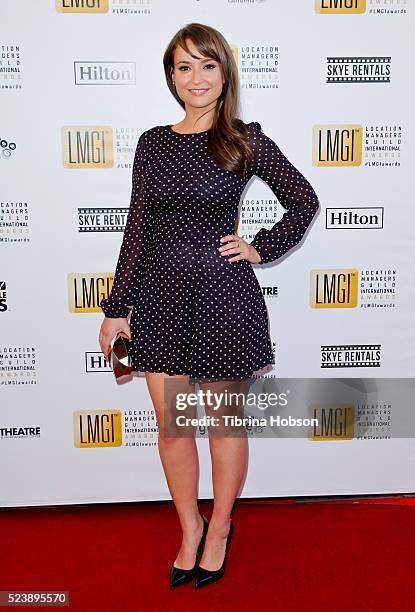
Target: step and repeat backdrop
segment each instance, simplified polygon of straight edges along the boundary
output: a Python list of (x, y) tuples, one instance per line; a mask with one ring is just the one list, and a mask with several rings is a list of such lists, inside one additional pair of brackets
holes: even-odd
[[(161, 58), (170, 39), (185, 23), (201, 22), (219, 29), (231, 45), (240, 74), (241, 119), (257, 122), (316, 189), (322, 207), (301, 245), (279, 261), (254, 267), (268, 306), (276, 367), (255, 373), (255, 388), (295, 393), (297, 413), (321, 416), (319, 425), (298, 436), (289, 428), (249, 428), (250, 463), (241, 497), (298, 496), (406, 492), (415, 491), (415, 427), (412, 422), (415, 354), (414, 277), (415, 257), (413, 75), (415, 11), (413, 0), (199, 0), (2, 0), (0, 7), (0, 251), (0, 454), (0, 506), (13, 506), (170, 499), (157, 448), (157, 425), (143, 372), (120, 385), (99, 349), (98, 336), (103, 317), (100, 302), (110, 290), (129, 207), (133, 156), (139, 135), (154, 126), (177, 123), (184, 115), (166, 86)], [(270, 188), (256, 177), (241, 200), (238, 233), (249, 242), (261, 227), (270, 228), (285, 212)], [(197, 440), (201, 468), (199, 497), (212, 498), (211, 468), (206, 430), (200, 429)]]

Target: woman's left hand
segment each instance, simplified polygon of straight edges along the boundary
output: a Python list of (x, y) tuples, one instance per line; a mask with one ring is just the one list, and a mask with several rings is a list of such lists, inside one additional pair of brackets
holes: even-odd
[(237, 261), (245, 258), (251, 264), (259, 263), (262, 259), (254, 247), (250, 245), (243, 239), (234, 234), (225, 236), (220, 239), (222, 245), (219, 249), (220, 255), (223, 256), (236, 254), (235, 256), (228, 259), (229, 262)]

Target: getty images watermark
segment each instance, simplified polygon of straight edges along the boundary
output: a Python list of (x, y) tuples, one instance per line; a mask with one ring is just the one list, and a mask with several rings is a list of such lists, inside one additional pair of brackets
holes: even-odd
[[(175, 408), (178, 413), (175, 420), (179, 427), (195, 426), (214, 427), (233, 427), (248, 426), (253, 427), (264, 426), (293, 427), (318, 425), (318, 418), (295, 418), (291, 415), (282, 418), (280, 414), (259, 417), (248, 414), (243, 415), (232, 413), (226, 413), (228, 409), (242, 407), (244, 411), (251, 407), (263, 412), (277, 406), (283, 407), (288, 406), (289, 389), (280, 393), (262, 393), (258, 395), (251, 392), (247, 394), (242, 392), (228, 391), (217, 392), (207, 389), (192, 393), (177, 393)], [(197, 407), (200, 404), (205, 410), (212, 412), (201, 417), (189, 417), (182, 413), (190, 407)]]
[(383, 439), (415, 437), (415, 412), (412, 407), (415, 390), (415, 379), (367, 378), (340, 378), (282, 379), (259, 377), (242, 380), (217, 380), (193, 379), (192, 385), (184, 378), (165, 379), (165, 391), (163, 434), (169, 437), (208, 436), (300, 438), (316, 441), (352, 440), (357, 439)]
[(281, 428), (294, 428), (306, 430), (319, 428), (318, 416), (292, 414), (289, 408), (291, 392), (291, 388), (280, 389), (273, 380), (274, 389), (263, 389), (264, 383), (251, 378), (243, 380), (212, 380), (200, 379), (192, 386), (183, 379), (166, 380), (165, 389), (164, 434), (168, 437), (185, 437), (197, 435), (202, 436), (206, 434), (222, 437), (243, 437), (254, 434), (271, 437), (275, 437), (275, 431)]

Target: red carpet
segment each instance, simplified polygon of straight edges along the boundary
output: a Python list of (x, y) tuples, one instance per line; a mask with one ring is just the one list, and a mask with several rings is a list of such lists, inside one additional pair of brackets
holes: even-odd
[[(0, 572), (0, 590), (65, 590), (70, 592), (70, 610), (91, 611), (180, 610), (246, 610), (258, 612), (259, 607), (290, 611), (370, 611), (388, 610), (413, 611), (415, 604), (415, 511), (413, 498), (373, 498), (364, 500), (296, 503), (292, 501), (241, 501), (233, 515), (235, 533), (229, 550), (225, 578), (197, 591), (191, 583), (170, 591), (168, 584), (169, 567), (177, 552), (181, 539), (179, 525), (172, 502), (44, 508), (6, 509), (1, 510), (2, 568)], [(200, 509), (210, 518), (211, 502), (200, 502)]]

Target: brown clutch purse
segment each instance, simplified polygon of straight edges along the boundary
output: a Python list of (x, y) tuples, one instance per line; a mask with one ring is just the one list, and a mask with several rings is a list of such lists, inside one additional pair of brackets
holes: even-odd
[(116, 379), (122, 376), (129, 375), (132, 373), (131, 362), (131, 357), (129, 353), (131, 343), (129, 339), (123, 336), (119, 335), (114, 338), (111, 344), (110, 360), (110, 364)]

